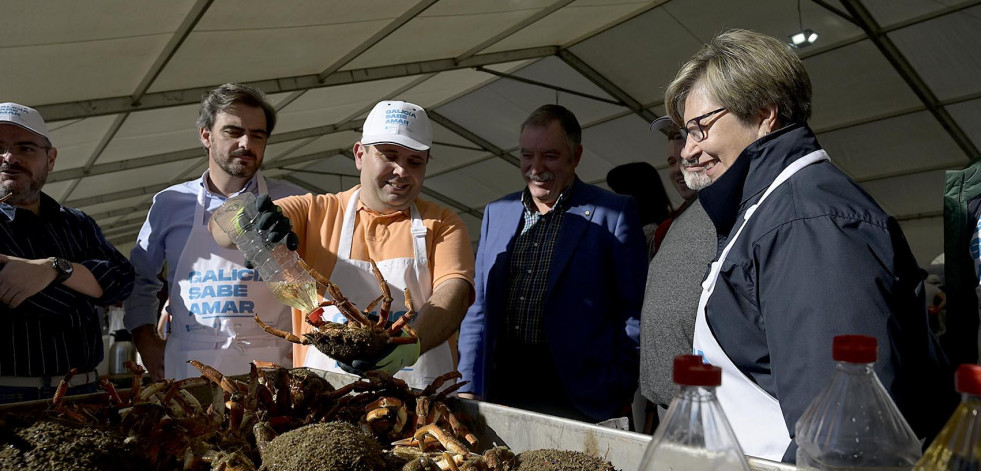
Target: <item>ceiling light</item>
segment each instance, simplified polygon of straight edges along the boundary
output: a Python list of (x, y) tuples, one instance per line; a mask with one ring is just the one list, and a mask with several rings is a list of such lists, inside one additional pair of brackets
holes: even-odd
[(812, 44), (818, 39), (819, 35), (815, 32), (809, 29), (805, 29), (801, 31), (790, 36), (791, 41), (791, 45), (796, 48), (804, 47), (808, 46)]

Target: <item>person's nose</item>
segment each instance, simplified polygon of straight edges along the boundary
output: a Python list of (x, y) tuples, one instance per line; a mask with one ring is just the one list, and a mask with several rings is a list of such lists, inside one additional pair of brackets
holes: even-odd
[(0, 145), (0, 158), (4, 162), (10, 162), (15, 160), (16, 156), (14, 152), (12, 147)]
[(689, 135), (686, 139), (684, 147), (681, 150), (680, 155), (683, 159), (688, 160), (693, 160), (698, 157), (701, 151), (698, 143)]
[(400, 160), (393, 162), (392, 173), (397, 177), (401, 178), (405, 176), (407, 172), (406, 167), (406, 163)]
[(529, 160), (528, 171), (534, 174), (539, 174), (545, 171), (544, 160), (539, 154), (534, 154)]

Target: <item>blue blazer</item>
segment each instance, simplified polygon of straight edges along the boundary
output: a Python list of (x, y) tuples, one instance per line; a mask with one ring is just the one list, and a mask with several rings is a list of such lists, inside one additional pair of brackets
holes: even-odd
[[(627, 337), (626, 329), (628, 318), (639, 319), (645, 287), (648, 260), (645, 241), (635, 200), (577, 181), (564, 218), (548, 275), (544, 324), (547, 338), (565, 390), (575, 405), (584, 413), (599, 420), (610, 418), (616, 408), (628, 403), (637, 386), (639, 371), (639, 347), (636, 338)], [(524, 214), (520, 191), (488, 204), (483, 215), (480, 243), (476, 260), (476, 299), (462, 323), (459, 342), (459, 370), (470, 383), (460, 390), (487, 396), (489, 372), (492, 368), (497, 336), (505, 314), (510, 254)]]

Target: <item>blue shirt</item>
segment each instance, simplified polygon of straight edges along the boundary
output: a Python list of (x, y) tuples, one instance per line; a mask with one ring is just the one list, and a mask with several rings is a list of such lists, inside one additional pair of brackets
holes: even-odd
[(0, 304), (0, 376), (62, 376), (73, 367), (83, 372), (93, 371), (103, 358), (102, 331), (97, 305), (114, 303), (126, 298), (133, 286), (133, 267), (105, 238), (96, 222), (77, 209), (63, 207), (47, 195), (40, 193), (40, 214), (6, 204), (0, 205), (0, 253), (27, 259), (60, 257), (82, 265), (90, 271), (103, 289), (102, 298), (95, 299), (54, 282), (15, 308)]
[[(179, 259), (192, 229), (192, 223), (205, 224), (211, 216), (227, 199), (247, 191), (255, 194), (259, 192), (255, 177), (249, 180), (243, 189), (228, 197), (210, 192), (205, 184), (205, 174), (201, 178), (172, 186), (156, 194), (135, 246), (130, 253), (130, 260), (136, 272), (136, 280), (131, 297), (125, 303), (124, 326), (130, 331), (147, 324), (156, 324), (158, 317), (158, 294), (164, 284), (156, 277), (167, 262), (167, 281), (172, 284)], [(310, 193), (300, 187), (290, 183), (266, 178), (267, 189), (273, 200), (292, 195)], [(203, 185), (206, 196), (206, 206), (202, 221), (192, 221), (197, 203), (197, 196)]]

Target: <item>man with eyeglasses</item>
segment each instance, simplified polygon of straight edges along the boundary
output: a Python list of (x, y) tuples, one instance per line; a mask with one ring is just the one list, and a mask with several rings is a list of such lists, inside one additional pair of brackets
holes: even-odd
[(98, 225), (81, 211), (62, 206), (42, 191), (49, 172), (53, 169), (58, 153), (51, 143), (49, 131), (41, 115), (30, 107), (8, 102), (0, 104), (0, 231), (0, 336), (0, 402), (17, 402), (51, 397), (63, 377), (72, 369), (76, 372), (69, 380), (69, 395), (96, 392), (96, 367), (103, 359), (102, 329), (97, 307), (121, 301), (132, 291), (134, 274), (132, 266), (104, 237)]
[[(648, 267), (647, 284), (641, 315), (641, 360), (640, 381), (641, 393), (658, 408), (661, 416), (678, 390), (673, 380), (673, 360), (675, 356), (691, 353), (696, 310), (706, 267), (716, 254), (716, 233), (711, 221), (698, 200), (696, 192), (709, 186), (712, 182), (701, 169), (692, 170), (696, 163), (685, 161), (680, 154), (685, 142), (679, 129), (668, 117), (662, 117), (650, 124), (653, 131), (663, 130), (667, 138), (668, 178), (685, 201), (664, 223), (660, 224), (655, 234), (656, 252)], [(657, 426), (656, 417), (649, 415), (650, 426)], [(653, 428), (647, 427), (644, 431), (651, 432)]]

